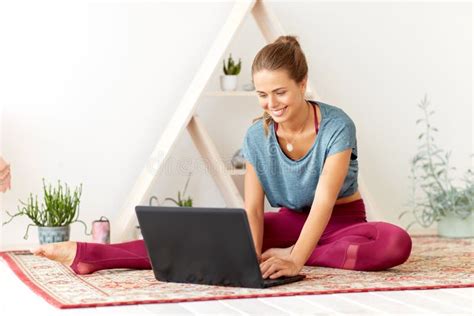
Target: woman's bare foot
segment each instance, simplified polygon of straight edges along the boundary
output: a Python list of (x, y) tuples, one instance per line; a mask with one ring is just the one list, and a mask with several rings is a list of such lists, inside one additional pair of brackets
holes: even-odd
[(73, 241), (65, 241), (67, 242), (62, 242), (45, 244), (41, 245), (36, 249), (32, 250), (33, 254), (39, 256), (47, 258), (61, 263), (69, 266), (73, 263), (76, 253), (77, 243)]

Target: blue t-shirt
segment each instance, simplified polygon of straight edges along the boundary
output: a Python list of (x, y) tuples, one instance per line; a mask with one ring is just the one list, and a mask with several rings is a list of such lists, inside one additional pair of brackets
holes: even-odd
[(312, 205), (320, 175), (326, 158), (345, 149), (352, 148), (349, 170), (337, 199), (351, 195), (357, 191), (358, 187), (357, 179), (358, 175), (356, 128), (351, 118), (340, 108), (322, 102), (307, 100), (313, 104), (319, 104), (322, 117), (316, 139), (311, 148), (302, 158), (295, 160), (288, 157), (281, 148), (276, 137), (273, 122), (269, 126), (269, 134), (265, 136), (262, 119), (255, 122), (249, 127), (246, 133), (241, 150), (242, 154), (246, 160), (252, 164), (255, 170), (269, 202), (272, 207), (286, 207), (296, 211), (308, 212)]

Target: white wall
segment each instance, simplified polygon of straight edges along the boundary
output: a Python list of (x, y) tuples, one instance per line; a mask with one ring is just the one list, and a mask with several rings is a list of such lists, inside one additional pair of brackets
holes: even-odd
[[(51, 182), (62, 180), (73, 186), (84, 183), (80, 218), (89, 223), (105, 214), (112, 222), (112, 227), (125, 198), (212, 43), (231, 10), (233, 2), (171, 2), (137, 3), (133, 1), (81, 2), (48, 1), (36, 2), (15, 1), (0, 4), (1, 49), (0, 54), (0, 106), (4, 106), (1, 127), (2, 155), (12, 164), (12, 190), (3, 195), (3, 209), (15, 211), (19, 199), (26, 199), (30, 192), (40, 193), (42, 176)], [(298, 35), (309, 62), (310, 77), (323, 102), (343, 108), (355, 121), (358, 135), (360, 170), (376, 203), (381, 220), (404, 226), (412, 220), (408, 217), (401, 222), (397, 218), (409, 196), (409, 163), (416, 151), (418, 131), (414, 122), (423, 115), (416, 105), (427, 92), (436, 113), (432, 122), (440, 131), (435, 142), (442, 148), (453, 151), (451, 163), (457, 167), (460, 174), (473, 164), (468, 155), (472, 152), (472, 12), (470, 3), (379, 3), (271, 2), (271, 6), (288, 33)], [(161, 198), (174, 195), (183, 188), (188, 171), (197, 166), (187, 192), (194, 197), (196, 206), (224, 206), (224, 202), (187, 134), (183, 133), (154, 192)], [(197, 112), (206, 123), (224, 159), (229, 159), (238, 148), (250, 120), (261, 113), (256, 98), (232, 100), (207, 98)], [(249, 17), (228, 51), (244, 60), (239, 84), (250, 83), (250, 67), (254, 56), (265, 44), (253, 21)], [(31, 229), (29, 242), (21, 239), (28, 221), (25, 217), (2, 228), (3, 246), (37, 242), (36, 229)], [(79, 224), (73, 224), (71, 240), (88, 240)], [(209, 81), (209, 89), (217, 89), (222, 60), (216, 63), (215, 77)]]

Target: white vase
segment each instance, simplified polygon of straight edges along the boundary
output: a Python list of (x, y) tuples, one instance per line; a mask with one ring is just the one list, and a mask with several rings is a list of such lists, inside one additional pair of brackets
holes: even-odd
[(226, 91), (232, 91), (236, 90), (238, 83), (238, 75), (221, 75), (220, 78), (220, 82), (221, 90)]
[(460, 216), (450, 212), (438, 222), (438, 235), (443, 237), (454, 238), (474, 238), (474, 212), (472, 212), (464, 219)]

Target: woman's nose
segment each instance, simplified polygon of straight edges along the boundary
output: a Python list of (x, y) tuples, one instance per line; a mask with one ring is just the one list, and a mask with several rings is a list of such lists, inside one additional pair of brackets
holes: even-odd
[(275, 103), (276, 103), (274, 98), (273, 96), (269, 96), (268, 99), (267, 105), (269, 108), (273, 108), (275, 107)]

